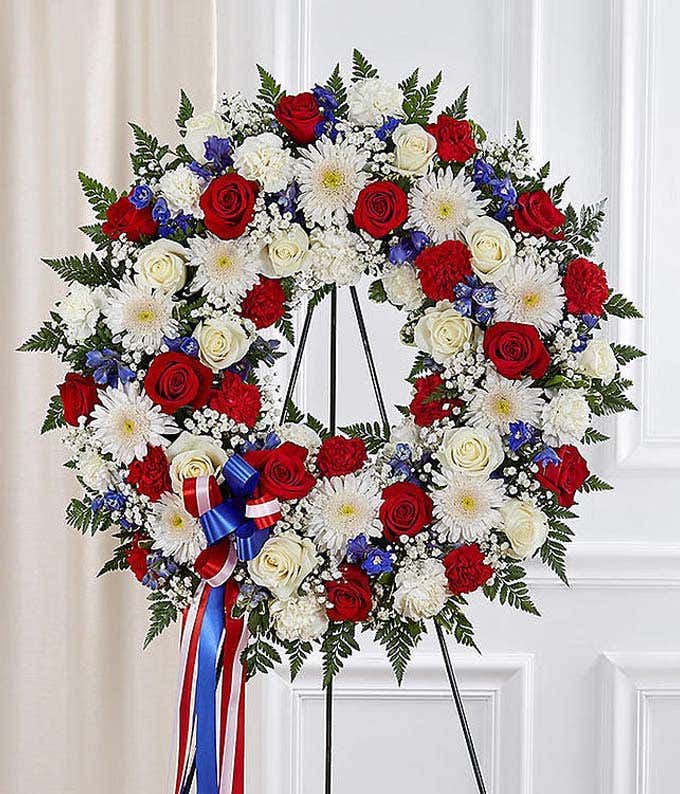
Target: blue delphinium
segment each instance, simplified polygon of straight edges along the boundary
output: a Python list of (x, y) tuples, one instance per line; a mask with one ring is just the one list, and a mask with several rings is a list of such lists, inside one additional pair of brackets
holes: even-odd
[(277, 203), (280, 208), (282, 213), (288, 213), (295, 217), (297, 213), (297, 205), (299, 190), (297, 183), (293, 181), (286, 189), (276, 194), (276, 199)]
[(477, 187), (490, 184), (495, 178), (495, 173), (493, 168), (491, 165), (481, 158), (477, 158), (474, 162), (473, 167), (473, 180)]
[(368, 552), (360, 567), (369, 575), (377, 575), (384, 573), (391, 572), (393, 568), (393, 557), (391, 553), (375, 547), (369, 547)]
[(163, 580), (170, 578), (178, 569), (176, 564), (171, 559), (164, 557), (160, 551), (152, 552), (147, 555), (147, 572), (142, 580), (142, 584), (155, 591), (163, 582)]
[(538, 432), (535, 427), (522, 421), (518, 421), (509, 424), (510, 433), (508, 439), (508, 445), (513, 452), (517, 452), (524, 444), (533, 444), (537, 441)]
[(190, 170), (202, 178), (208, 179), (222, 174), (233, 165), (233, 145), (230, 139), (222, 138), (215, 136), (209, 136), (204, 144), (205, 158), (206, 162), (200, 163), (193, 161), (189, 166)]
[(171, 213), (167, 204), (167, 201), (161, 197), (156, 200), (152, 209), (152, 217), (157, 223), (162, 224), (167, 223), (171, 217)]
[(94, 370), (93, 377), (96, 383), (103, 386), (117, 387), (119, 383), (125, 383), (134, 380), (136, 376), (134, 372), (128, 367), (122, 364), (119, 354), (116, 351), (106, 348), (100, 351), (88, 351), (86, 355), (86, 365), (90, 368)]
[(396, 444), (394, 456), (387, 462), (394, 473), (409, 478), (413, 475), (412, 456), (412, 452), (410, 446), (405, 443), (401, 442)]
[(401, 119), (390, 116), (387, 116), (382, 125), (375, 130), (375, 135), (379, 140), (384, 141), (391, 135), (401, 122)]
[(122, 511), (125, 507), (126, 503), (126, 499), (124, 495), (114, 490), (109, 489), (102, 495), (92, 500), (91, 505), (92, 512), (96, 513), (103, 509), (110, 512), (117, 511)]
[(495, 286), (484, 283), (474, 274), (466, 277), (454, 287), (455, 300), (454, 307), (462, 316), (474, 318), (479, 324), (484, 325), (489, 323), (493, 315), (493, 305), (495, 301)]
[(153, 194), (151, 188), (147, 185), (136, 185), (129, 196), (130, 201), (136, 209), (140, 210), (148, 206), (153, 198)]
[(198, 341), (193, 336), (171, 338), (163, 336), (163, 342), (170, 352), (180, 352), (193, 357), (198, 357), (199, 349)]
[(473, 165), (473, 180), (478, 188), (484, 186), (490, 187), (493, 196), (501, 201), (501, 206), (493, 216), (498, 220), (504, 220), (507, 216), (508, 212), (517, 202), (517, 192), (509, 177), (498, 178), (492, 166), (487, 162), (481, 158), (477, 158)]
[(351, 563), (359, 563), (363, 561), (368, 553), (369, 545), (367, 539), (364, 535), (359, 535), (347, 541), (347, 560)]
[(411, 230), (408, 234), (401, 239), (398, 243), (390, 248), (388, 256), (389, 260), (392, 264), (402, 264), (406, 262), (412, 262), (421, 251), (430, 243), (430, 239), (424, 232), (416, 230)]
[(533, 461), (544, 468), (548, 465), (560, 465), (561, 459), (553, 448), (549, 447), (546, 447), (533, 457)]
[(328, 89), (322, 86), (316, 85), (312, 92), (319, 107), (320, 112), (324, 116), (324, 120), (319, 122), (315, 126), (315, 134), (317, 138), (327, 135), (334, 143), (338, 135), (336, 127), (337, 118), (335, 112), (338, 107), (338, 103), (333, 93)]

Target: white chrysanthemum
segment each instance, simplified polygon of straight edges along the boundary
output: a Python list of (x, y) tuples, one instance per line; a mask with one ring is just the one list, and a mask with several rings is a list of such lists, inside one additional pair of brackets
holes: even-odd
[(147, 394), (140, 394), (137, 383), (129, 383), (118, 389), (109, 388), (100, 392), (100, 402), (93, 410), (91, 427), (95, 438), (104, 454), (110, 453), (115, 461), (128, 465), (134, 458), (141, 459), (146, 455), (148, 446), (166, 446), (169, 442), (165, 435), (175, 435), (179, 430), (173, 418), (162, 412), (160, 406), (154, 404)]
[(234, 169), (246, 179), (258, 181), (265, 192), (269, 193), (284, 190), (293, 177), (293, 160), (289, 151), (283, 147), (283, 142), (281, 138), (270, 132), (266, 132), (259, 135), (248, 137), (235, 150), (233, 156)]
[(483, 388), (478, 389), (469, 406), (471, 420), (473, 424), (489, 428), (496, 428), (502, 433), (508, 432), (508, 424), (515, 422), (522, 421), (536, 426), (543, 403), (540, 390), (532, 388), (524, 381), (507, 379), (490, 370)]
[(367, 473), (357, 475), (350, 474), (321, 481), (308, 496), (308, 531), (316, 540), (318, 546), (337, 555), (343, 555), (348, 540), (360, 534), (375, 538), (381, 534), (381, 525), (378, 518), (378, 512), (380, 504), (380, 492), (377, 484)]
[(410, 620), (421, 620), (431, 618), (440, 612), (450, 595), (445, 569), (441, 561), (434, 559), (423, 559), (414, 561), (399, 571), (395, 577), (394, 609), (397, 613)]
[(583, 391), (579, 389), (564, 389), (556, 393), (550, 401), (543, 408), (542, 417), (544, 434), (548, 440), (556, 441), (560, 444), (573, 444), (580, 443), (590, 423), (591, 412)]
[(199, 202), (202, 192), (201, 183), (197, 175), (185, 164), (181, 164), (175, 169), (167, 172), (159, 179), (159, 190), (166, 200), (170, 209), (174, 212), (190, 213), (196, 217), (203, 217), (203, 212), (200, 208)]
[(155, 540), (155, 546), (162, 551), (164, 555), (173, 557), (179, 563), (192, 564), (206, 545), (206, 539), (199, 522), (184, 507), (182, 500), (174, 494), (164, 493), (153, 505), (148, 526), (151, 537)]
[(420, 283), (414, 268), (408, 264), (403, 264), (391, 268), (382, 274), (382, 281), (386, 296), (391, 303), (398, 307), (402, 306), (408, 311), (414, 310), (422, 303), (424, 296)]
[(403, 116), (403, 93), (397, 85), (376, 77), (360, 79), (350, 85), (347, 94), (347, 98), (349, 110), (349, 119), (356, 124), (365, 125), (380, 125), (386, 116), (397, 117)]
[(473, 182), (466, 178), (462, 169), (455, 178), (451, 170), (447, 168), (433, 173), (416, 182), (409, 196), (410, 209), (409, 226), (426, 232), (435, 244), (451, 239), (462, 239), (465, 228), (475, 219), (483, 215), (486, 201), (480, 199), (474, 188)]
[(75, 341), (82, 341), (95, 334), (103, 303), (102, 289), (93, 289), (81, 284), (73, 284), (70, 288), (68, 293), (58, 304), (59, 313), (66, 327), (66, 331), (69, 338)]
[(439, 490), (435, 490), (432, 495), (434, 505), (433, 514), (436, 520), (435, 529), (450, 542), (464, 541), (469, 542), (483, 539), (491, 528), (500, 525), (500, 515), (499, 510), (504, 500), (504, 490), (502, 481), (456, 474), (452, 474), (445, 478), (437, 475), (437, 483), (444, 486)]
[(368, 152), (358, 150), (355, 146), (342, 142), (333, 144), (326, 138), (301, 151), (301, 157), (298, 161), (298, 178), (300, 189), (299, 206), (310, 223), (328, 226), (335, 222), (344, 224), (348, 213), (353, 210), (359, 192), (366, 183), (368, 176), (364, 169), (369, 156)]
[(111, 290), (103, 310), (106, 323), (114, 334), (123, 334), (123, 347), (131, 350), (155, 350), (160, 347), (164, 336), (173, 337), (177, 335), (178, 325), (173, 316), (173, 302), (171, 294), (127, 279), (122, 281), (119, 288)]
[(357, 251), (358, 235), (348, 231), (336, 231), (330, 229), (321, 233), (317, 231), (312, 234), (312, 243), (306, 258), (307, 263), (316, 278), (322, 283), (343, 286), (357, 284), (363, 272), (364, 261)]
[(275, 599), (270, 604), (269, 609), (276, 634), (284, 640), (309, 642), (318, 638), (325, 633), (328, 623), (326, 608), (314, 595), (303, 595), (303, 596), (282, 600)]
[(495, 320), (518, 322), (533, 325), (542, 333), (548, 333), (559, 324), (563, 316), (564, 296), (559, 275), (556, 266), (551, 265), (544, 269), (540, 264), (530, 259), (514, 258), (504, 275), (497, 283), (495, 310)]
[(86, 486), (97, 491), (104, 491), (112, 485), (117, 468), (113, 462), (108, 460), (95, 450), (90, 449), (83, 452), (77, 460), (76, 467), (78, 474), (82, 479)]
[(191, 257), (188, 264), (197, 268), (191, 287), (193, 291), (202, 290), (209, 298), (235, 302), (239, 301), (258, 280), (258, 265), (257, 258), (250, 255), (244, 243), (237, 240), (223, 240), (209, 234), (206, 238), (193, 237), (188, 241), (191, 252)]

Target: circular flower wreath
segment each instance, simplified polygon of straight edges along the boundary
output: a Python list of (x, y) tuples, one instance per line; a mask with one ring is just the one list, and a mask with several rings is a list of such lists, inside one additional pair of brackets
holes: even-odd
[[(86, 493), (67, 507), (68, 522), (84, 533), (111, 530), (119, 542), (103, 571), (129, 568), (150, 591), (150, 641), (193, 601), (209, 535), (187, 483), (210, 482), (210, 493), (235, 498), (223, 482), (235, 460), (260, 473), (245, 519), (258, 525), (232, 577), (240, 589), (233, 614), (246, 615), (251, 635), (243, 657), (249, 673), (270, 668), (285, 649), (294, 675), (315, 645), (322, 644), (326, 677), (333, 675), (354, 647), (358, 623), (385, 646), (398, 678), (431, 617), (465, 644), (473, 644), (472, 628), (463, 611), (466, 593), (477, 592), (534, 614), (521, 561), (537, 556), (565, 581), (565, 550), (576, 492), (610, 488), (589, 470), (580, 446), (607, 440), (591, 423), (592, 418), (632, 408), (619, 367), (643, 353), (633, 347), (607, 343), (601, 332), (607, 316), (638, 317), (633, 304), (610, 290), (603, 266), (589, 260), (604, 215), (602, 206), (559, 209), (565, 182), (547, 188), (548, 167), (534, 168), (520, 126), (512, 138), (497, 144), (466, 116), (466, 93), (431, 119), (441, 75), (420, 87), (417, 70), (397, 86), (383, 80), (361, 54), (355, 51), (352, 79), (345, 83), (337, 66), (326, 84), (289, 96), (263, 68), (258, 98), (224, 97), (217, 112), (196, 113), (183, 91), (177, 122), (182, 142), (174, 149), (132, 124), (136, 148), (131, 157), (135, 180), (122, 195), (81, 173), (80, 180), (98, 220), (82, 229), (96, 245), (96, 252), (46, 261), (70, 286), (50, 318), (21, 349), (53, 351), (71, 368), (49, 406), (43, 431), (66, 425), (69, 461)], [(373, 423), (355, 425), (334, 436), (315, 418), (288, 404), (288, 422), (277, 423), (279, 395), (271, 367), (293, 337), (292, 312), (308, 301), (316, 303), (336, 285), (354, 285), (365, 273), (373, 278), (369, 296), (405, 311), (401, 342), (417, 350), (410, 377), (414, 397), (387, 439)]]

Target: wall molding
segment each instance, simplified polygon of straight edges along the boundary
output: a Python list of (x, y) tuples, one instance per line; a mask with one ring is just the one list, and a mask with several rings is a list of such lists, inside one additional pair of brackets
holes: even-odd
[(649, 730), (650, 726), (650, 707), (655, 699), (664, 698), (680, 699), (680, 652), (634, 653), (605, 652), (601, 659), (603, 678), (602, 721), (602, 753), (601, 794), (649, 794), (650, 764), (651, 751)]
[[(680, 588), (680, 543), (596, 542), (574, 542), (567, 547), (567, 573), (571, 586), (578, 588), (626, 588), (657, 589)], [(562, 583), (549, 568), (538, 562), (529, 561), (527, 565), (528, 581), (534, 587), (564, 587)]]
[[(491, 751), (482, 763), (489, 791), (499, 790), (501, 778), (504, 790), (519, 794), (532, 794), (533, 764), (533, 654), (491, 654), (483, 656), (457, 655), (456, 671), (465, 702), (484, 702), (488, 716), (484, 743)], [(324, 692), (321, 688), (321, 659), (316, 655), (309, 658), (296, 680), (290, 685), (287, 668), (281, 667), (273, 674), (262, 678), (259, 687), (260, 743), (267, 748), (267, 762), (255, 791), (259, 794), (296, 794), (309, 789), (309, 781), (304, 778), (303, 710), (306, 704), (323, 701)], [(419, 650), (412, 660), (402, 686), (397, 685), (383, 652), (364, 652), (351, 658), (336, 681), (334, 691), (335, 700), (392, 702), (417, 701), (426, 709), (428, 703), (452, 700), (440, 654)], [(452, 704), (451, 717), (455, 731), (459, 726)]]

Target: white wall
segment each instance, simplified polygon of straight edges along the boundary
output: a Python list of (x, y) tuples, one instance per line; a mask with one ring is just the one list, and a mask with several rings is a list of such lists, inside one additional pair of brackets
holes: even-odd
[[(612, 281), (644, 309), (645, 323), (623, 323), (617, 337), (646, 348), (650, 356), (634, 370), (640, 412), (608, 423), (617, 438), (596, 453), (593, 466), (617, 487), (614, 494), (585, 498), (571, 565), (573, 588), (568, 591), (543, 572), (535, 572), (536, 599), (544, 616), (540, 621), (476, 600), (471, 610), (484, 656), (457, 655), (457, 665), (491, 793), (498, 794), (591, 794), (656, 794), (677, 790), (674, 752), (680, 741), (680, 541), (673, 499), (680, 484), (680, 432), (675, 399), (680, 385), (675, 320), (680, 277), (674, 255), (680, 196), (676, 174), (680, 165), (676, 41), (680, 9), (672, 0), (457, 0), (345, 0), (341, 4), (324, 0), (233, 1), (218, 3), (218, 85), (230, 88), (254, 86), (254, 60), (268, 66), (293, 90), (324, 80), (337, 58), (347, 59), (356, 45), (389, 77), (397, 79), (419, 64), (427, 74), (445, 68), (444, 98), (454, 98), (467, 83), (471, 85), (471, 114), (495, 136), (511, 130), (517, 117), (530, 133), (538, 159), (551, 159), (555, 181), (571, 173), (567, 197), (583, 203), (610, 196), (610, 220), (599, 251)], [(385, 660), (367, 644), (367, 651), (339, 678), (336, 730), (336, 792), (475, 791), (434, 644), (425, 646), (401, 691), (392, 684)], [(292, 687), (276, 675), (252, 688), (251, 742), (267, 744), (251, 765), (252, 794), (309, 794), (320, 791), (323, 732), (319, 677), (312, 669)], [(348, 316), (342, 331), (340, 422), (373, 418), (375, 408), (357, 337)], [(388, 399), (403, 403), (409, 355), (397, 347), (398, 316), (393, 310), (365, 304)], [(318, 319), (299, 399), (323, 416), (326, 404), (324, 324)]]

